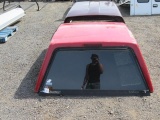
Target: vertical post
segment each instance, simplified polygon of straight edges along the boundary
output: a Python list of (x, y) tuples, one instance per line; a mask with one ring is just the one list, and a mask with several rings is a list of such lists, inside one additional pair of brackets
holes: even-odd
[(38, 0), (35, 0), (36, 3), (38, 8), (37, 11), (39, 11), (39, 5), (37, 1)]
[(3, 11), (5, 11), (5, 0), (3, 2)]

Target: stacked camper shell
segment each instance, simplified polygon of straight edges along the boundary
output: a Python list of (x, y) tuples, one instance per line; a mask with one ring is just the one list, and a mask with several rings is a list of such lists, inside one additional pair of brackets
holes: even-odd
[(83, 21), (98, 21), (115, 22), (123, 22), (125, 23), (123, 18), (119, 10), (114, 2), (106, 1), (102, 1), (94, 2), (87, 1), (83, 2), (76, 2), (70, 10), (67, 15), (64, 21), (64, 23), (68, 23), (76, 21), (78, 22)]

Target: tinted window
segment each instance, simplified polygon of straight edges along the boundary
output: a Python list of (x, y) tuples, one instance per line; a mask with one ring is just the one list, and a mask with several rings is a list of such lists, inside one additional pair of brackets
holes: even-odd
[(148, 0), (137, 0), (138, 3), (148, 3), (150, 1)]
[[(92, 71), (91, 74), (94, 73), (94, 75), (91, 75), (90, 78), (94, 76), (95, 77), (91, 79), (97, 83), (98, 81), (94, 80), (93, 79), (97, 77), (100, 81), (98, 86), (97, 88), (97, 84), (95, 85), (93, 89), (107, 90), (148, 90), (146, 85), (144, 81), (143, 74), (142, 76), (141, 71), (132, 51), (132, 50), (125, 48), (126, 49), (121, 49), (115, 48), (117, 49), (99, 49), (95, 50), (91, 49), (62, 49), (57, 51), (53, 56), (51, 60), (51, 62), (48, 68), (48, 70), (44, 79), (44, 84), (42, 88), (42, 90), (48, 85), (50, 85), (53, 91), (56, 90), (81, 90), (82, 84), (83, 86), (87, 65), (88, 65), (90, 70), (87, 71), (87, 72)], [(103, 73), (101, 75), (98, 70), (93, 71), (90, 69), (99, 69), (99, 66), (93, 67), (87, 64), (90, 64), (94, 58), (90, 58), (94, 55), (93, 54), (98, 56), (100, 65), (102, 65), (103, 69)], [(88, 83), (84, 85), (84, 90), (88, 89), (92, 89), (93, 88), (86, 88), (88, 84)]]
[(160, 2), (160, 0), (155, 0), (155, 2)]
[(85, 22), (83, 21), (88, 22), (86, 21), (91, 22), (97, 21), (108, 22), (123, 22), (124, 24), (124, 19), (122, 17), (118, 16), (104, 16), (100, 15), (96, 16), (97, 15), (93, 16), (81, 16), (69, 17), (64, 20), (64, 23), (79, 22)]

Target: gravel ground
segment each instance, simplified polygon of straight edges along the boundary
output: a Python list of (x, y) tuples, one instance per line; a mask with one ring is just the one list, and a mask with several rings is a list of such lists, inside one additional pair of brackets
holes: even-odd
[[(35, 84), (40, 68), (51, 38), (53, 34), (63, 20), (63, 18), (68, 9), (73, 3), (69, 2), (63, 2), (41, 3), (40, 4), (41, 11), (37, 12), (36, 9), (36, 5), (33, 6), (26, 10), (26, 16), (22, 20), (22, 21), (16, 24), (19, 28), (19, 30), (14, 36), (9, 39), (7, 43), (0, 44), (0, 109), (0, 120), (31, 120), (35, 119), (42, 120), (46, 120), (50, 119), (55, 120), (59, 119), (62, 120), (160, 120), (160, 84), (159, 80), (160, 72), (159, 74), (160, 66), (160, 48), (159, 50), (160, 42), (160, 16), (152, 16), (134, 17), (130, 17), (127, 13), (123, 13), (127, 25), (134, 35), (137, 40), (139, 44), (149, 69), (155, 90), (150, 96), (146, 97), (43, 97), (39, 96), (34, 92), (34, 88)], [(29, 3), (21, 2), (22, 7), (25, 9), (35, 3), (27, 2)], [(43, 5), (47, 5), (46, 6), (42, 8)], [(0, 4), (2, 7), (2, 2)]]

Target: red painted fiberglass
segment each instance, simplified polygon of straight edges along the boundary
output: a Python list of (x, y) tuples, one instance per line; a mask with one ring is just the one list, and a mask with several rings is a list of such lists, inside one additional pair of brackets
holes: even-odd
[(82, 23), (70, 23), (62, 24), (55, 33), (52, 39), (47, 52), (40, 71), (36, 85), (35, 90), (35, 92), (39, 92), (41, 84), (48, 66), (53, 52), (58, 48), (67, 48), (71, 47), (74, 48), (79, 47), (86, 48), (84, 47), (92, 46), (101, 45), (101, 47), (120, 47), (122, 46), (131, 48), (134, 52), (137, 58), (142, 71), (147, 84), (149, 88), (150, 92), (153, 92), (153, 88), (149, 74), (148, 70), (140, 50), (138, 45), (135, 39), (132, 34), (124, 23), (106, 22), (88, 22), (84, 23), (80, 22)]

